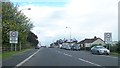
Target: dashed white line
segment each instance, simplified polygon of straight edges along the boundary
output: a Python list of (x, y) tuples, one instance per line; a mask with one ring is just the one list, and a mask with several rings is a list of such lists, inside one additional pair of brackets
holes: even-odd
[(40, 49), (37, 51), (26, 59), (20, 63), (15, 66), (18, 67), (25, 63), (27, 61), (40, 51)]
[(94, 63), (91, 62), (80, 58), (78, 58), (78, 60), (83, 61), (89, 63), (93, 65), (103, 67), (101, 65)]
[(73, 56), (71, 55), (67, 55), (71, 57)]
[(73, 56), (65, 53), (62, 53), (67, 56), (71, 57)]

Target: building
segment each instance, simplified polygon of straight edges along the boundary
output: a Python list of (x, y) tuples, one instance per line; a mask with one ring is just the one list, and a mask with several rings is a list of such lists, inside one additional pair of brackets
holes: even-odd
[(105, 43), (101, 38), (97, 38), (96, 35), (94, 38), (90, 39), (85, 39), (79, 42), (77, 43), (79, 43), (81, 47), (91, 47), (91, 45), (96, 44), (105, 45)]

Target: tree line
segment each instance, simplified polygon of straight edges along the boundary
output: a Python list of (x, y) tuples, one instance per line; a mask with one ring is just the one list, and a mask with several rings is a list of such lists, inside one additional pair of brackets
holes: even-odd
[(10, 48), (9, 37), (9, 31), (16, 31), (20, 32), (18, 34), (18, 45), (17, 43), (18, 47), (20, 43), (22, 44), (22, 48), (26, 48), (36, 46), (38, 44), (37, 35), (34, 34), (31, 30), (33, 27), (33, 25), (29, 18), (25, 16), (22, 12), (18, 10), (19, 6), (20, 5), (15, 5), (11, 2), (2, 2), (2, 47), (6, 48)]

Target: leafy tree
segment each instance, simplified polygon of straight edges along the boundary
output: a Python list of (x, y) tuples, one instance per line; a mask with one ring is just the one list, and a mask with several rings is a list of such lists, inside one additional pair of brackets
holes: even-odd
[(9, 45), (9, 31), (18, 31), (19, 33), (19, 43), (21, 41), (24, 45), (25, 47), (27, 43), (27, 37), (28, 31), (29, 31), (33, 28), (33, 24), (31, 23), (30, 19), (23, 14), (22, 15), (21, 11), (18, 11), (18, 7), (20, 6), (16, 5), (12, 4), (14, 3), (8, 2), (2, 2), (2, 26), (3, 24), (2, 33), (2, 41), (3, 47), (9, 47), (10, 43)]
[(34, 45), (34, 47), (37, 46), (37, 44), (40, 42), (36, 39), (38, 39), (37, 34), (36, 36), (33, 32), (29, 31), (28, 34), (27, 41), (31, 43), (33, 47)]
[(116, 44), (116, 48), (118, 49), (116, 49), (119, 54), (120, 52), (120, 41)]

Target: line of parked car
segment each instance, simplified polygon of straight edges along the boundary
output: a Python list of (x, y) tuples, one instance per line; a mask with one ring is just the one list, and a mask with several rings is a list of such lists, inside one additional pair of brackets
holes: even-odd
[[(109, 55), (110, 54), (110, 50), (109, 50), (106, 48), (100, 45), (98, 46), (93, 46), (90, 51), (92, 54), (102, 54)], [(80, 48), (82, 48), (78, 45), (72, 45), (74, 46), (68, 45), (61, 45), (60, 43), (60, 49), (73, 50), (80, 51)]]
[(80, 50), (80, 46), (78, 45), (71, 45), (73, 46), (69, 45), (60, 45), (60, 49), (73, 50), (81, 51)]

